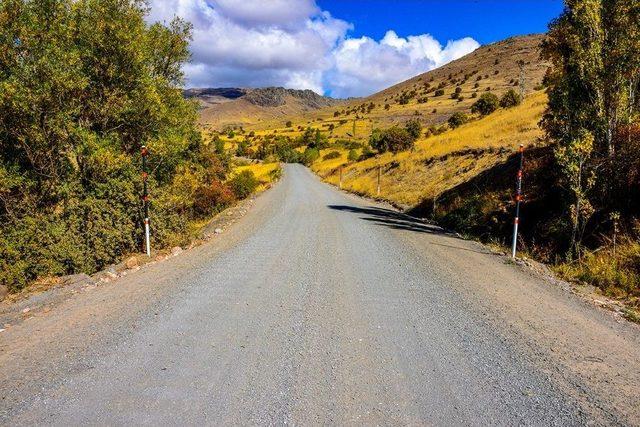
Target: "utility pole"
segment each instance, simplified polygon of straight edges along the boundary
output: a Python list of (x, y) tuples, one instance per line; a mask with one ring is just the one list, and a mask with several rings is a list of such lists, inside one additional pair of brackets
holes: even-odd
[(147, 181), (148, 177), (147, 168), (147, 162), (148, 150), (146, 146), (142, 146), (141, 153), (142, 159), (142, 163), (143, 193), (144, 217), (145, 245), (145, 249), (147, 256), (151, 257), (150, 238), (149, 208), (149, 201)]
[(524, 153), (524, 149), (523, 145), (520, 145), (519, 154), (519, 168), (517, 176), (516, 193), (516, 211), (515, 215), (513, 236), (512, 247), (512, 258), (516, 258), (517, 242), (519, 221), (520, 211), (520, 206), (522, 198), (522, 185), (523, 169)]

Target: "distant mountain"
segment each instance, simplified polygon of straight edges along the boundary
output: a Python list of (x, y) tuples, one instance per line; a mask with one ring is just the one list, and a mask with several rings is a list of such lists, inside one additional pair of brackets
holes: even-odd
[(310, 90), (296, 90), (279, 87), (255, 88), (205, 88), (189, 89), (184, 91), (185, 97), (198, 100), (201, 106), (200, 123), (219, 129), (229, 125), (236, 126), (254, 125), (260, 122), (290, 116), (299, 115), (324, 108), (339, 105), (346, 101), (320, 95)]

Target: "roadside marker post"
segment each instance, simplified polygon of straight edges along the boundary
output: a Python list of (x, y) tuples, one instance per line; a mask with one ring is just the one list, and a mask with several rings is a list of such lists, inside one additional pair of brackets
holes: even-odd
[(343, 167), (341, 164), (339, 171), (339, 188), (342, 189), (343, 187)]
[(378, 165), (377, 186), (377, 196), (381, 195), (380, 194), (381, 188), (381, 167), (382, 166)]
[(520, 206), (522, 198), (522, 183), (523, 173), (524, 151), (524, 146), (520, 144), (519, 155), (519, 167), (517, 176), (516, 193), (516, 210), (515, 215), (513, 236), (512, 247), (512, 258), (516, 258), (517, 245), (518, 229), (520, 217)]
[(147, 256), (151, 257), (150, 236), (149, 208), (149, 200), (147, 182), (148, 175), (147, 170), (147, 162), (148, 150), (146, 146), (142, 146), (141, 151), (142, 163), (143, 193), (144, 217), (145, 245), (145, 249)]

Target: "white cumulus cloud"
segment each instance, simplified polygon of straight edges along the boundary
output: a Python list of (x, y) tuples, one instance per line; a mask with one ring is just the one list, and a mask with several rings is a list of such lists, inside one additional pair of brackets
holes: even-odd
[(246, 87), (279, 86), (301, 89), (308, 89), (341, 97), (366, 95), (467, 54), (480, 46), (473, 39), (467, 38), (450, 42), (444, 47), (428, 34), (403, 38), (390, 30), (380, 42), (367, 37), (350, 38), (346, 35), (353, 25), (320, 9), (313, 0), (151, 0), (149, 20), (169, 22), (175, 15), (193, 23), (192, 61), (184, 69), (189, 87)]
[(333, 52), (335, 63), (334, 69), (329, 73), (331, 92), (338, 97), (359, 96), (380, 90), (424, 72), (438, 67), (467, 54), (478, 48), (479, 44), (475, 40), (468, 38), (450, 42), (444, 47), (430, 35), (426, 34), (404, 38), (398, 37), (394, 31), (388, 31), (381, 41), (376, 41), (368, 37), (344, 40)]

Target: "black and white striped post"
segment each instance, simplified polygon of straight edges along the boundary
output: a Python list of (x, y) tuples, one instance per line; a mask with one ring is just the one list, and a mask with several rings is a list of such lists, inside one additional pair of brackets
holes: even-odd
[(147, 182), (148, 177), (147, 166), (147, 162), (148, 150), (146, 146), (142, 146), (141, 153), (142, 158), (142, 162), (143, 194), (144, 218), (145, 244), (145, 249), (147, 256), (151, 257), (150, 238), (150, 233), (149, 210), (149, 200)]
[(522, 198), (522, 184), (523, 172), (524, 150), (524, 146), (520, 144), (519, 155), (519, 167), (517, 176), (516, 195), (516, 210), (515, 215), (513, 236), (512, 247), (512, 258), (516, 257), (518, 230), (520, 218), (520, 206)]

